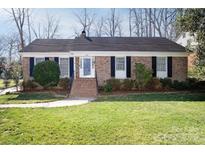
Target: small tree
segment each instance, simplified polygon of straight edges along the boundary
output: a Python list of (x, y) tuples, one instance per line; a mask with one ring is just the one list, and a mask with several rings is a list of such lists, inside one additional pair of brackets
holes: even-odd
[(137, 87), (141, 90), (141, 89), (145, 88), (145, 87), (147, 84), (152, 78), (152, 73), (150, 69), (146, 68), (144, 64), (138, 63), (136, 63), (135, 66), (135, 72), (136, 78), (135, 83)]
[(55, 86), (58, 84), (60, 76), (60, 70), (59, 66), (56, 62), (52, 61), (43, 61), (45, 62), (38, 63), (34, 68), (34, 80), (44, 87)]
[(0, 78), (1, 76), (4, 71), (6, 63), (6, 58), (4, 57), (0, 57)]
[(22, 76), (22, 69), (20, 64), (16, 62), (12, 64), (11, 69), (11, 73), (12, 79), (13, 79), (15, 83), (16, 89), (18, 91), (19, 82)]
[(11, 72), (10, 67), (6, 66), (5, 66), (3, 70), (3, 74), (2, 72), (3, 75), (2, 76), (4, 81), (3, 81), (5, 89), (6, 88), (8, 88), (10, 81), (9, 80), (11, 76)]

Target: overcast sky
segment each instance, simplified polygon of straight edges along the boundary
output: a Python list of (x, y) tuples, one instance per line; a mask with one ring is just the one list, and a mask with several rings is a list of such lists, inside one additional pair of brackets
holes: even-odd
[[(60, 21), (59, 36), (62, 38), (73, 38), (74, 36), (74, 29), (81, 31), (82, 31), (80, 26), (77, 21), (76, 17), (74, 14), (82, 11), (82, 9), (32, 9), (32, 13), (33, 19), (32, 19), (35, 23), (39, 23), (43, 24), (45, 21), (46, 15), (49, 14), (50, 14), (60, 19)], [(17, 30), (7, 11), (3, 9), (0, 9), (0, 35), (7, 35)], [(128, 9), (117, 9), (117, 11), (120, 15), (122, 20), (123, 33), (124, 35), (128, 34)], [(110, 9), (88, 9), (89, 12), (94, 13), (95, 13), (95, 19), (99, 18), (102, 16), (106, 18), (106, 16), (108, 16)]]

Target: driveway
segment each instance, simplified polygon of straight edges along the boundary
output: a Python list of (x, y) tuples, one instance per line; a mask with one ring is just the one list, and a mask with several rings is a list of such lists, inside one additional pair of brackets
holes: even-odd
[(69, 98), (67, 99), (66, 99), (58, 101), (50, 102), (46, 103), (42, 103), (26, 104), (4, 104), (0, 105), (0, 108), (40, 108), (38, 107), (45, 108), (60, 107), (71, 106), (80, 105), (88, 103), (96, 99), (92, 98)]

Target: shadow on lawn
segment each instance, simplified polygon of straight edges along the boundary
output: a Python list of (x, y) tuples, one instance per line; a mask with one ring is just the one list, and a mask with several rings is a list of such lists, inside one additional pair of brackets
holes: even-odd
[(56, 97), (49, 93), (19, 93), (17, 97), (8, 99), (11, 100), (45, 100), (54, 98)]
[(100, 97), (95, 101), (143, 101), (141, 102), (146, 101), (205, 101), (205, 93), (154, 93), (152, 94), (131, 94), (124, 96), (104, 96)]

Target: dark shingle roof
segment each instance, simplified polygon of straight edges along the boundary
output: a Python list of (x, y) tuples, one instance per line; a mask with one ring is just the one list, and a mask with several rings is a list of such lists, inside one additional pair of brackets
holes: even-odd
[(78, 37), (74, 39), (39, 39), (35, 40), (30, 44), (24, 48), (25, 53), (26, 52), (59, 52), (80, 51), (160, 51), (164, 52), (162, 51), (168, 52), (166, 51), (181, 52), (185, 52), (185, 48), (182, 46), (176, 43), (165, 38), (157, 37), (96, 37), (84, 38)]

